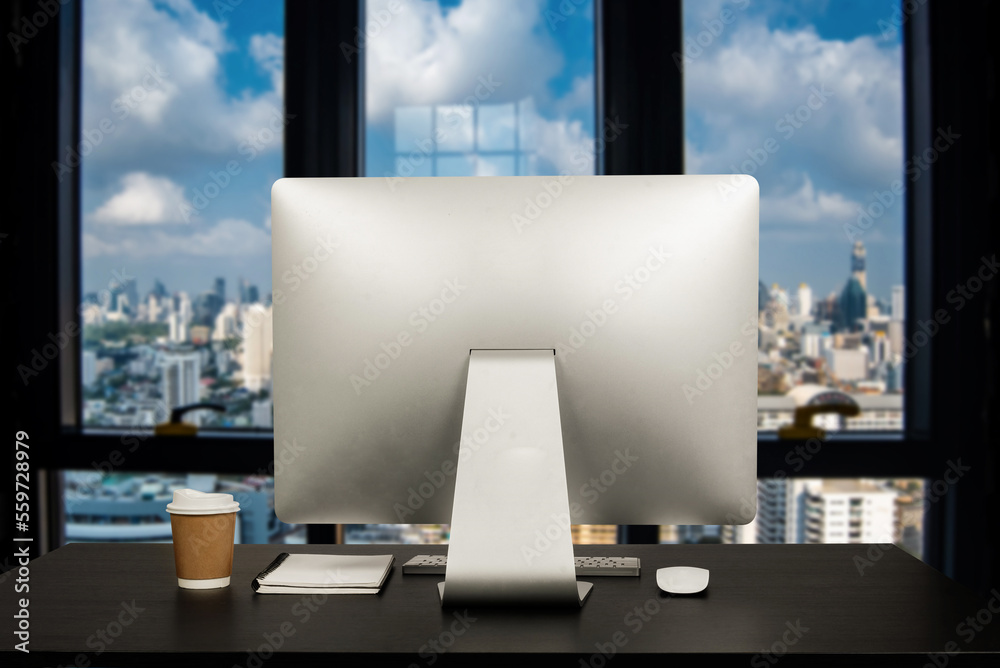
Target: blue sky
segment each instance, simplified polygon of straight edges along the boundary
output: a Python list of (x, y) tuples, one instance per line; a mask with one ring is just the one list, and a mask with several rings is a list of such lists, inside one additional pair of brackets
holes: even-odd
[[(281, 129), (283, 10), (280, 2), (244, 0), (227, 12), (213, 1), (90, 0), (84, 7), (83, 128), (94, 141), (82, 164), (84, 290), (99, 290), (123, 267), (137, 278), (140, 295), (151, 289), (154, 278), (193, 296), (209, 289), (215, 276), (224, 276), (231, 287), (242, 276), (267, 293), (270, 287), (269, 190), (282, 171)], [(688, 171), (731, 172), (773, 137), (779, 149), (753, 170), (761, 185), (761, 279), (790, 288), (807, 281), (819, 297), (842, 287), (848, 273), (851, 242), (843, 227), (902, 175), (902, 105), (899, 33), (880, 31), (879, 20), (890, 20), (895, 2), (792, 2), (706, 0), (685, 3), (685, 36), (707, 42), (684, 66)], [(479, 77), (493, 75), (501, 84), (487, 104), (530, 104), (539, 174), (580, 169), (566, 158), (593, 145), (593, 15), (590, 1), (577, 5), (571, 0), (442, 0), (409, 2), (367, 46), (368, 174), (379, 175), (394, 167), (394, 121), (397, 108), (455, 104), (470, 95)], [(875, 295), (887, 299), (893, 284), (902, 283), (902, 203), (897, 201), (861, 237), (869, 251), (869, 286)], [(813, 90), (830, 93), (790, 135), (780, 120), (816, 98)], [(384, 0), (370, 0), (369, 16), (386, 7)], [(724, 9), (733, 20), (717, 30)]]

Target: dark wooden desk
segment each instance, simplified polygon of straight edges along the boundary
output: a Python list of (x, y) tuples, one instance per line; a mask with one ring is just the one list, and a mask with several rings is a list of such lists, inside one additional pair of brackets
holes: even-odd
[[(347, 654), (347, 665), (433, 665), (510, 663), (510, 655), (544, 655), (548, 664), (580, 666), (691, 665), (706, 655), (737, 665), (934, 665), (926, 654), (960, 649), (958, 655), (938, 657), (938, 666), (1000, 665), (1000, 599), (983, 600), (901, 550), (855, 545), (779, 545), (577, 546), (578, 555), (640, 555), (643, 574), (638, 578), (592, 578), (596, 588), (582, 610), (500, 609), (442, 610), (436, 590), (437, 576), (402, 576), (401, 566), (412, 554), (443, 552), (438, 546), (289, 546), (298, 552), (393, 553), (397, 563), (380, 596), (296, 596), (252, 594), (249, 582), (283, 547), (244, 544), (236, 547), (232, 586), (222, 590), (192, 591), (176, 587), (171, 545), (70, 544), (30, 563), (30, 655), (14, 651), (15, 576), (9, 573), (0, 585), (0, 665), (104, 666), (203, 665), (252, 668), (293, 664), (332, 665), (330, 653)], [(654, 582), (657, 567), (693, 564), (712, 569), (708, 592), (691, 598), (661, 595)], [(987, 622), (977, 631), (964, 620), (977, 615)], [(868, 560), (862, 576), (854, 558)]]

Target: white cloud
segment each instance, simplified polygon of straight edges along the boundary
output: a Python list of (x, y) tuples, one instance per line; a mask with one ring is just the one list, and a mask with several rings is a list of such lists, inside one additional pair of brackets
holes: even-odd
[[(771, 137), (781, 146), (762, 173), (775, 169), (807, 169), (819, 184), (838, 182), (837, 189), (868, 189), (886, 186), (900, 176), (902, 148), (902, 80), (900, 47), (881, 47), (872, 36), (863, 36), (850, 41), (821, 39), (812, 28), (793, 32), (770, 30), (761, 23), (747, 19), (731, 28), (727, 44), (715, 44), (685, 66), (685, 101), (693, 120), (689, 134), (711, 138), (694, 147), (697, 153), (688, 162), (707, 172), (730, 172)], [(766, 193), (768, 181), (756, 173)]]
[(131, 172), (121, 178), (121, 190), (112, 196), (94, 212), (92, 218), (95, 222), (125, 225), (142, 225), (185, 222), (181, 212), (184, 206), (190, 207), (190, 203), (184, 198), (183, 188), (166, 177), (154, 176), (145, 172)]
[[(826, 192), (815, 188), (808, 174), (804, 174), (800, 188), (792, 192), (762, 196), (760, 203), (762, 225), (775, 224), (787, 224), (796, 225), (820, 223), (829, 223), (842, 224), (848, 222), (856, 215), (860, 204), (847, 198), (839, 192)], [(841, 227), (836, 227), (836, 232), (841, 234)]]
[[(367, 71), (378, 73), (366, 80), (366, 114), (370, 123), (379, 124), (391, 121), (393, 109), (399, 106), (460, 103), (479, 94), (491, 102), (516, 101), (545, 89), (549, 80), (563, 69), (563, 56), (544, 24), (542, 0), (466, 0), (458, 7), (443, 9), (435, 2), (404, 2), (384, 28), (366, 40)], [(386, 2), (369, 4), (369, 15), (388, 8)], [(490, 92), (480, 79), (498, 84)]]
[[(154, 154), (161, 172), (175, 175), (199, 159), (214, 162), (221, 158), (236, 157), (237, 147), (249, 133), (265, 127), (274, 110), (281, 110), (282, 38), (272, 34), (253, 35), (247, 48), (264, 72), (270, 75), (270, 88), (258, 92), (246, 91), (233, 96), (224, 89), (221, 56), (235, 48), (225, 38), (225, 25), (197, 9), (189, 0), (171, 0), (165, 3), (148, 0), (103, 0), (86, 4), (84, 32), (82, 123), (84, 130), (97, 127), (103, 118), (115, 122), (115, 133), (87, 158), (86, 177), (99, 180), (109, 174), (121, 173), (121, 166), (147, 163)], [(127, 115), (115, 101), (124, 98), (130, 101)], [(158, 80), (149, 78), (149, 71), (166, 73)], [(280, 150), (280, 141), (265, 147), (265, 151)], [(140, 92), (142, 99), (128, 99), (131, 92)]]
[(213, 226), (190, 234), (180, 233), (170, 233), (161, 229), (153, 230), (140, 237), (116, 234), (109, 240), (91, 232), (83, 234), (83, 253), (85, 258), (93, 258), (101, 256), (122, 256), (131, 259), (183, 255), (211, 257), (229, 257), (246, 258), (254, 256), (270, 256), (271, 238), (269, 232), (242, 219), (223, 219)]
[(283, 92), (283, 78), (284, 38), (271, 33), (252, 35), (250, 42), (250, 55), (262, 69), (271, 75), (273, 88), (280, 93)]

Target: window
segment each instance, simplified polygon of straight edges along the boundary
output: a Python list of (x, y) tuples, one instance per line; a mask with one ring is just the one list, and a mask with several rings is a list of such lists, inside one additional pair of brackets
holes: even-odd
[(82, 7), (81, 140), (78, 146), (81, 188), (82, 416), (84, 426), (106, 428), (148, 427), (166, 420), (173, 407), (205, 401), (224, 405), (226, 412), (195, 411), (184, 418), (205, 428), (271, 428), (270, 371), (270, 184), (282, 175), (283, 111), (283, 5), (271, 2), (123, 3), (97, 0)]
[(683, 68), (687, 173), (741, 173), (754, 175), (761, 187), (758, 389), (762, 414), (779, 418), (758, 421), (764, 431), (789, 421), (793, 409), (834, 388), (850, 395), (861, 407), (861, 415), (844, 423), (847, 430), (902, 430), (903, 375), (905, 371), (903, 246), (904, 180), (902, 32), (888, 22), (900, 5), (779, 3), (760, 5), (741, 0), (710, 4), (685, 1), (683, 50), (674, 58)]
[[(816, 417), (816, 424), (830, 431), (899, 432), (903, 429), (903, 379), (906, 364), (904, 254), (904, 104), (902, 31), (890, 21), (900, 5), (784, 3), (760, 5), (741, 0), (710, 4), (684, 1), (683, 42), (674, 59), (684, 78), (685, 170), (690, 173), (740, 173), (753, 175), (761, 185), (758, 359), (758, 431), (771, 431), (792, 421), (796, 406), (824, 402), (833, 390), (858, 404), (861, 414), (850, 419)], [(899, 543), (905, 533), (909, 545), (919, 545), (923, 519), (910, 511), (898, 528), (878, 528)], [(770, 542), (776, 539), (767, 528), (736, 527), (726, 532), (734, 541)], [(792, 505), (797, 497), (784, 489), (772, 500), (773, 485), (760, 484), (758, 500), (780, 505)], [(916, 478), (883, 481), (876, 486), (887, 495), (924, 482)], [(781, 540), (805, 542), (806, 534), (789, 530)], [(826, 501), (833, 508), (846, 503), (842, 497)], [(860, 489), (868, 483), (852, 481)]]
[[(81, 414), (85, 428), (124, 431), (116, 451), (125, 463), (132, 455), (125, 438), (147, 437), (152, 426), (167, 420), (173, 408), (206, 401), (223, 405), (226, 412), (194, 411), (184, 417), (202, 428), (271, 428), (270, 370), (271, 366), (269, 187), (282, 174), (283, 110), (283, 5), (269, 2), (124, 3), (96, 0), (82, 7), (81, 141), (78, 147), (81, 188), (82, 307)], [(120, 472), (120, 462), (104, 457), (87, 469), (66, 470), (63, 476), (65, 541), (170, 541), (170, 522), (164, 508), (176, 488), (232, 493), (241, 504), (237, 542), (305, 542), (305, 528), (283, 524), (274, 516), (272, 471), (236, 475)]]
[[(789, 506), (778, 493), (781, 482), (803, 476), (815, 480), (872, 480), (877, 487), (894, 487), (901, 518), (910, 512), (919, 517), (925, 560), (973, 587), (996, 582), (991, 570), (982, 566), (981, 555), (995, 552), (995, 537), (978, 526), (990, 478), (997, 475), (995, 458), (990, 460), (981, 416), (997, 414), (995, 379), (989, 372), (991, 344), (982, 325), (996, 299), (982, 283), (993, 275), (980, 256), (998, 244), (995, 230), (982, 222), (996, 219), (995, 207), (981, 195), (990, 189), (987, 121), (993, 101), (983, 83), (995, 58), (996, 41), (988, 38), (989, 17), (971, 22), (942, 3), (861, 7), (830, 4), (830, 16), (864, 10), (872, 51), (891, 51), (900, 39), (904, 126), (902, 165), (914, 167), (920, 176), (903, 191), (906, 234), (901, 249), (904, 279), (874, 275), (894, 265), (877, 259), (877, 236), (892, 216), (884, 212), (863, 234), (867, 281), (905, 288), (891, 293), (888, 314), (905, 311), (904, 338), (915, 345), (900, 378), (907, 405), (874, 404), (854, 425), (885, 430), (881, 436), (849, 426), (835, 435), (819, 457), (807, 443), (778, 443), (772, 432), (789, 413), (780, 403), (761, 411), (758, 450), (759, 485), (772, 489), (760, 504), (762, 520), (773, 508), (777, 523), (789, 521)], [(137, 82), (97, 81), (108, 89), (95, 114), (79, 113), (85, 103), (80, 84), (86, 84), (79, 3), (66, 3), (55, 20), (31, 39), (31, 49), (20, 49), (12, 104), (22, 122), (10, 140), (22, 162), (10, 184), (19, 197), (10, 198), (10, 218), (23, 223), (14, 238), (5, 238), (0, 250), (17, 249), (3, 265), (14, 277), (32, 276), (10, 295), (12, 313), (22, 314), (17, 328), (0, 328), (0, 337), (9, 342), (23, 383), (15, 383), (13, 405), (18, 427), (52, 445), (44, 450), (45, 468), (86, 470), (110, 457), (125, 439), (138, 439), (143, 445), (129, 454), (116, 472), (173, 471), (197, 468), (216, 474), (267, 472), (272, 450), (269, 433), (258, 439), (250, 432), (231, 428), (225, 437), (204, 430), (195, 443), (153, 441), (141, 424), (111, 434), (81, 429), (83, 413), (107, 414), (99, 396), (86, 396), (84, 386), (114, 365), (114, 381), (124, 387), (127, 373), (139, 374), (149, 360), (107, 358), (67, 329), (95, 315), (93, 307), (124, 292), (130, 275), (135, 275), (139, 296), (153, 289), (157, 272), (152, 258), (143, 259), (143, 274), (108, 264), (108, 250), (125, 250), (143, 234), (200, 233), (213, 228), (181, 223), (109, 227), (123, 199), (112, 208), (110, 201), (130, 186), (164, 191), (165, 181), (124, 176), (136, 170), (156, 176), (152, 161), (169, 158), (174, 169), (192, 168), (199, 178), (227, 167), (227, 161), (187, 164), (184, 151), (165, 146), (160, 156), (121, 153), (130, 143), (122, 141), (131, 123), (155, 121), (157, 90), (147, 79), (146, 99), (108, 135), (99, 122), (129, 107), (125, 99), (112, 111), (114, 99), (143, 85), (142, 71)], [(676, 3), (652, 3), (636, 11), (628, 0), (595, 3), (588, 13), (574, 0), (570, 3), (546, 2), (545, 22), (554, 32), (585, 29), (581, 17), (591, 20), (598, 37), (593, 41), (597, 59), (593, 81), (599, 118), (620, 118), (632, 128), (594, 151), (594, 171), (609, 173), (668, 173), (682, 171), (685, 154), (681, 71), (670, 61), (663, 67), (663, 53), (683, 53), (689, 36), (701, 50), (691, 67), (718, 58), (737, 31), (735, 21), (750, 17), (768, 31), (799, 32), (798, 13), (774, 4), (763, 10), (751, 2), (716, 3), (719, 14), (687, 15), (687, 35)], [(355, 3), (303, 3), (288, 7), (286, 57), (299, 59), (288, 71), (280, 93), (297, 118), (284, 127), (285, 173), (292, 177), (364, 174), (362, 158), (378, 177), (396, 169), (395, 128), (383, 124), (381, 163), (376, 163), (374, 145), (362, 150), (358, 58), (346, 58), (338, 45), (355, 43), (370, 25)], [(192, 52), (206, 54), (199, 40), (213, 40), (212, 24), (245, 34), (279, 35), (280, 7), (257, 8), (245, 2), (122, 3), (119, 13), (133, 19), (158, 13), (175, 22), (199, 27)], [(851, 375), (859, 374), (857, 352), (863, 344), (873, 356), (892, 351), (892, 332), (872, 328), (871, 341), (847, 339), (840, 347), (848, 354), (822, 354), (822, 362), (840, 365)], [(808, 282), (809, 264), (792, 252), (785, 266), (788, 277), (761, 275), (786, 290), (792, 307), (798, 298), (797, 281)], [(159, 326), (122, 333), (109, 326), (100, 339), (125, 349), (171, 333)], [(231, 183), (200, 213), (232, 217), (267, 229), (252, 211), (253, 197), (241, 200), (231, 214), (222, 212), (223, 193), (236, 193)], [(260, 81), (262, 63), (247, 57), (246, 42), (237, 40), (214, 55), (216, 65), (239, 61)], [(834, 21), (816, 33), (815, 40), (857, 46), (857, 23)], [(820, 532), (823, 490), (814, 485), (803, 492), (807, 529)], [(874, 215), (887, 186), (866, 183), (867, 190), (842, 195)], [(95, 160), (115, 163), (99, 188), (76, 163), (84, 151)], [(207, 198), (215, 192), (204, 178), (182, 179), (178, 170), (171, 178), (194, 206), (195, 187)], [(461, 95), (435, 95), (398, 105), (404, 107), (461, 105), (469, 93), (467, 81)], [(254, 100), (261, 90), (239, 98), (241, 77), (224, 77), (226, 97), (206, 88), (206, 100)], [(570, 138), (587, 138), (587, 119), (567, 114), (563, 127)], [(59, 333), (67, 333), (66, 353), (40, 357), (43, 346)], [(842, 272), (854, 253), (833, 252), (817, 264)], [(148, 422), (156, 412), (132, 399), (136, 414), (123, 411), (120, 420)], [(442, 16), (469, 1), (444, 0), (421, 6)], [(804, 182), (779, 175), (780, 195), (800, 195)], [(104, 231), (117, 230), (108, 237), (84, 218), (106, 204)], [(214, 281), (221, 273), (209, 271), (192, 291), (218, 294)], [(563, 85), (576, 81), (584, 58), (565, 62)], [(837, 191), (811, 175), (813, 200)], [(878, 392), (856, 377), (852, 382), (872, 402), (888, 395)], [(959, 287), (970, 292), (960, 312), (946, 297)], [(476, 170), (480, 155), (508, 143), (473, 145)], [(223, 272), (229, 300), (241, 274)], [(192, 76), (212, 58), (184, 60)], [(59, 487), (50, 484), (50, 508), (61, 506)], [(701, 534), (722, 537), (729, 527), (704, 527)], [(539, 97), (535, 107), (548, 122), (563, 117), (547, 113)], [(934, 140), (957, 137), (944, 152), (934, 148)], [(265, 165), (265, 153), (276, 159), (277, 151), (258, 153), (254, 165)], [(828, 288), (810, 284), (815, 302)], [(821, 119), (825, 107), (815, 110), (806, 129)], [(161, 391), (153, 378), (133, 383)], [(138, 47), (153, 49), (156, 39), (136, 40)], [(48, 524), (49, 534), (58, 532), (62, 524), (53, 518)], [(203, 376), (209, 361), (198, 357), (198, 373)], [(818, 347), (837, 349), (819, 333)], [(934, 320), (942, 308), (952, 325)], [(153, 208), (142, 215), (155, 219), (163, 209)], [(84, 232), (106, 246), (84, 243)], [(722, 9), (731, 5), (733, 15), (722, 22)], [(502, 100), (479, 100), (479, 110)], [(808, 336), (805, 345), (814, 352), (815, 339)], [(743, 150), (762, 147), (745, 140)], [(521, 93), (503, 102), (521, 103)], [(178, 370), (177, 393), (185, 385)], [(207, 140), (201, 152), (218, 147)], [(80, 261), (80, 244), (90, 255)], [(854, 309), (862, 304), (855, 298), (847, 303)], [(161, 279), (167, 292), (178, 289)], [(81, 303), (89, 291), (97, 298)], [(836, 209), (837, 198), (823, 201)], [(262, 280), (256, 298), (264, 299)], [(839, 273), (834, 288), (847, 278)], [(222, 332), (232, 323), (223, 317)], [(247, 415), (245, 405), (233, 413)], [(771, 158), (784, 157), (781, 147)], [(790, 138), (804, 141), (808, 133)], [(242, 275), (252, 284), (252, 272)]]

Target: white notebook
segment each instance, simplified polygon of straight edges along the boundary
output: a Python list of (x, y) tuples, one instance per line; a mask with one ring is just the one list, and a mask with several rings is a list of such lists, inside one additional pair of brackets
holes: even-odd
[(336, 555), (282, 553), (250, 583), (256, 593), (330, 594), (347, 594), (352, 593), (377, 594), (391, 570), (394, 559), (393, 555)]

